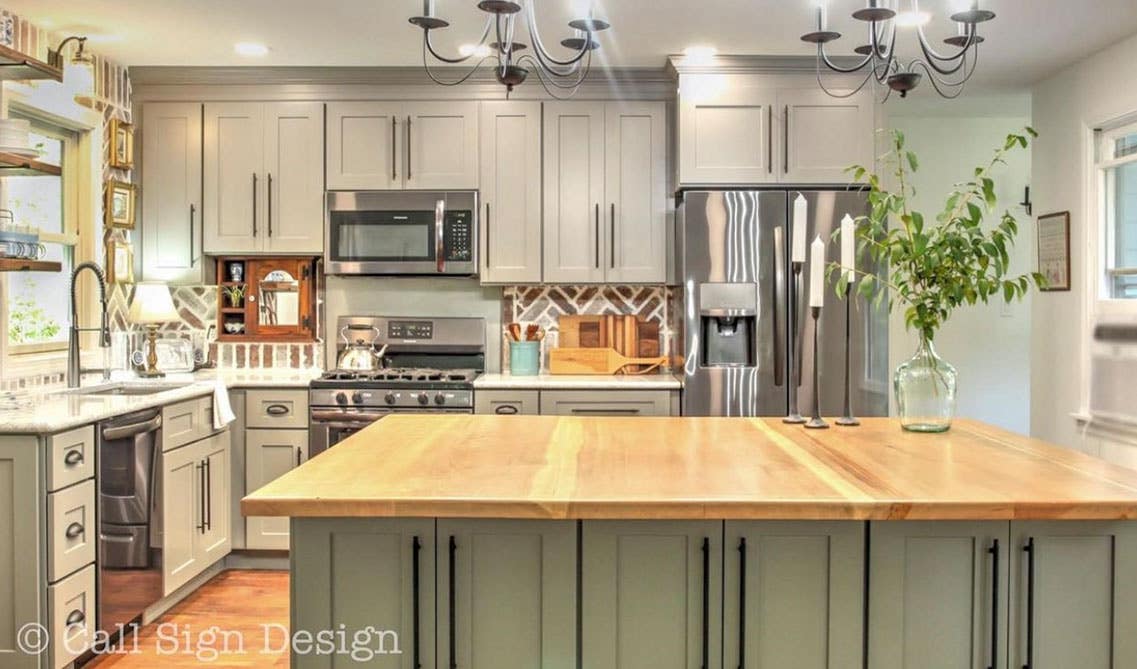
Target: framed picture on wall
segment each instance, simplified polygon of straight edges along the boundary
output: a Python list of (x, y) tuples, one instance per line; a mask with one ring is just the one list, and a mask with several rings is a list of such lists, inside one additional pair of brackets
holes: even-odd
[(108, 227), (130, 230), (134, 228), (135, 222), (135, 187), (131, 184), (112, 180), (107, 182), (105, 200), (105, 222)]
[(106, 275), (108, 283), (115, 284), (128, 284), (134, 282), (134, 275), (133, 271), (134, 257), (132, 245), (116, 235), (110, 235), (106, 242)]
[(1047, 286), (1041, 290), (1048, 291), (1069, 291), (1071, 270), (1070, 259), (1070, 211), (1065, 211), (1039, 216), (1037, 226), (1038, 270), (1047, 280)]
[(109, 163), (111, 167), (129, 170), (133, 165), (133, 128), (131, 124), (123, 122), (117, 119), (112, 119), (110, 127), (110, 152)]

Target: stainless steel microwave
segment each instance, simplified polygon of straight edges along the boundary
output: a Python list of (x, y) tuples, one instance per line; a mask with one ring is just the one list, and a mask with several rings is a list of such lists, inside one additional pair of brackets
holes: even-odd
[(478, 269), (478, 195), (476, 191), (331, 191), (327, 195), (325, 270), (328, 274), (351, 275), (439, 275), (476, 276)]

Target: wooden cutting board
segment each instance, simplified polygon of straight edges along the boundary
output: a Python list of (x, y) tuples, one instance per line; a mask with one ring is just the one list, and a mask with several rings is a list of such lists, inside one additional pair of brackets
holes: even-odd
[(652, 370), (666, 362), (666, 358), (661, 357), (653, 358), (629, 357), (622, 355), (612, 348), (568, 348), (561, 347), (550, 350), (549, 369), (551, 374), (609, 375), (617, 373), (629, 365), (646, 365), (638, 373), (644, 373)]
[(558, 319), (558, 345), (568, 347), (599, 347), (603, 345), (600, 340), (601, 326), (604, 317), (599, 315), (560, 315)]

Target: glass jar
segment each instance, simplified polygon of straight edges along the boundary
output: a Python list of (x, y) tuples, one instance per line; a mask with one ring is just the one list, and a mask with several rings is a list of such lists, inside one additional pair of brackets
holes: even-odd
[(949, 429), (955, 412), (957, 380), (957, 371), (953, 366), (938, 356), (931, 341), (921, 337), (917, 350), (911, 358), (897, 367), (894, 377), (894, 385), (901, 424), (905, 430), (917, 432), (943, 432)]

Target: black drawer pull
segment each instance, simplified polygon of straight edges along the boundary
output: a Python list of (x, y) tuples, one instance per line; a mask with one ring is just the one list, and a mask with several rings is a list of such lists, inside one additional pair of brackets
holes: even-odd
[(449, 669), (457, 669), (456, 642), (456, 569), (455, 565), (457, 546), (455, 538), (452, 534), (449, 538), (449, 552), (448, 577), (449, 581), (448, 596), (449, 629), (448, 634)]
[(1034, 610), (1035, 588), (1035, 539), (1031, 536), (1022, 550), (1027, 554), (1028, 562), (1027, 581), (1026, 634), (1026, 662), (1022, 669), (1033, 669), (1034, 633)]
[(291, 409), (287, 406), (283, 404), (272, 404), (267, 406), (265, 410), (268, 415), (273, 416), (284, 416), (291, 413)]
[(519, 413), (518, 407), (514, 405), (501, 405), (495, 408), (495, 413), (501, 415), (515, 415)]
[(413, 669), (421, 669), (420, 649), (421, 638), (420, 620), (421, 616), (420, 605), (420, 555), (422, 548), (419, 536), (414, 536), (412, 546), (412, 594), (413, 600), (412, 604), (413, 614)]
[(710, 592), (710, 545), (709, 538), (704, 537), (701, 548), (702, 554), (702, 639), (701, 657), (702, 661), (701, 669), (710, 669), (709, 660), (709, 618), (710, 604), (709, 600)]
[(83, 463), (85, 459), (81, 450), (71, 450), (65, 455), (64, 460), (65, 465), (70, 466), (75, 466)]
[(85, 621), (85, 614), (77, 609), (69, 613), (65, 621), (66, 626), (70, 627), (83, 624)]
[(85, 532), (85, 526), (78, 522), (73, 522), (66, 528), (65, 533), (66, 538), (70, 539), (74, 539), (80, 536)]
[(987, 552), (992, 556), (992, 586), (991, 639), (991, 661), (989, 669), (998, 669), (998, 642), (999, 620), (999, 576), (1000, 546), (997, 538)]

